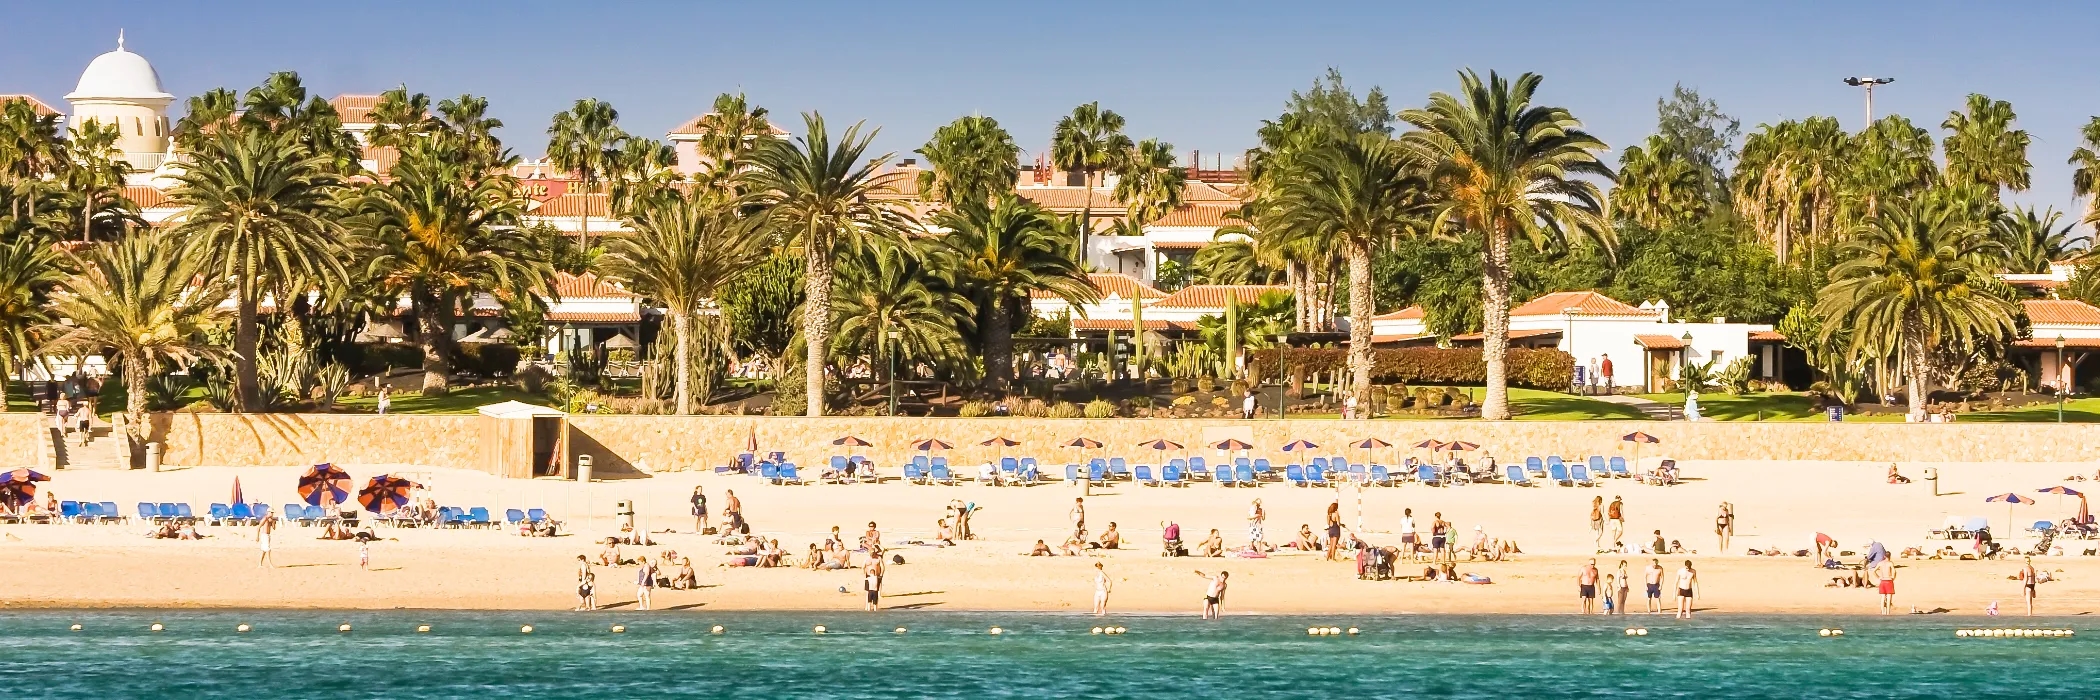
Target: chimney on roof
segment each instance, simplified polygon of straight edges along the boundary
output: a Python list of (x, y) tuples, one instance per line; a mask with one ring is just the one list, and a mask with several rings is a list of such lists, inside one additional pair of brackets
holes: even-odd
[(905, 158), (900, 161), (900, 168), (916, 168), (916, 158)]

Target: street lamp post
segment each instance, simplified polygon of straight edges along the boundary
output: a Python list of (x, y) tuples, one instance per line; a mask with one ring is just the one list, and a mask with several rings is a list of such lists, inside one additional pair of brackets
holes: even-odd
[(1289, 334), (1285, 333), (1279, 333), (1274, 336), (1278, 346), (1279, 354), (1280, 390), (1277, 411), (1277, 416), (1280, 420), (1286, 417), (1288, 393), (1292, 387), (1292, 383), (1288, 365)]
[(1844, 83), (1850, 86), (1861, 87), (1865, 90), (1865, 100), (1866, 120), (1868, 127), (1873, 123), (1872, 95), (1875, 86), (1888, 84), (1894, 82), (1895, 78), (1852, 77), (1844, 78)]
[(2066, 397), (2070, 384), (2067, 380), (2066, 373), (2067, 364), (2064, 358), (2066, 338), (2060, 334), (2055, 339), (2056, 354), (2054, 359), (2057, 365), (2056, 371), (2058, 403), (2057, 412), (2057, 422), (2062, 423)]
[(897, 361), (897, 345), (901, 335), (896, 329), (890, 329), (885, 332), (888, 341), (889, 359), (889, 416), (897, 416), (898, 404)]

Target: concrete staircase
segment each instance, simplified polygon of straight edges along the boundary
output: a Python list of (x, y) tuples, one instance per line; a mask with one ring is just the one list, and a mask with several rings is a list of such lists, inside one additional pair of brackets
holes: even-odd
[(59, 470), (130, 469), (129, 454), (123, 447), (124, 438), (114, 431), (114, 426), (98, 419), (91, 421), (90, 442), (81, 446), (79, 433), (66, 433), (54, 427), (47, 421), (44, 428), (44, 438), (48, 447), (46, 467)]

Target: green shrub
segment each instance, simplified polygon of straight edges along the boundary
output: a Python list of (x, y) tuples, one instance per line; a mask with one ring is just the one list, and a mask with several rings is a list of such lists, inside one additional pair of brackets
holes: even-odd
[[(1372, 378), (1374, 382), (1408, 384), (1477, 385), (1485, 383), (1486, 369), (1479, 350), (1464, 348), (1388, 348), (1373, 350)], [(1511, 349), (1505, 354), (1509, 385), (1557, 391), (1567, 388), (1574, 367), (1574, 357), (1556, 349)], [(1347, 367), (1346, 350), (1329, 348), (1292, 348), (1288, 355), (1288, 368), (1293, 376), (1342, 371)], [(1274, 375), (1279, 361), (1280, 350), (1263, 349), (1250, 352), (1250, 370), (1257, 376)]]
[(1097, 419), (1114, 417), (1117, 412), (1115, 406), (1109, 402), (1099, 399), (1095, 399), (1087, 404), (1084, 409), (1084, 417)]
[(515, 372), (521, 357), (521, 352), (517, 346), (505, 343), (479, 343), (475, 344), (460, 344), (455, 347), (455, 370), (475, 373), (487, 377), (507, 376)]
[(422, 367), (422, 351), (420, 346), (404, 343), (366, 343), (359, 345), (358, 361), (355, 370), (359, 376), (370, 376), (384, 373), (391, 369), (404, 368), (418, 369)]
[(984, 417), (992, 414), (992, 406), (989, 402), (981, 401), (966, 401), (958, 408), (958, 416), (967, 418)]
[(771, 409), (772, 414), (778, 416), (799, 416), (807, 412), (806, 375), (798, 366), (779, 373), (776, 378)]
[(1076, 404), (1069, 402), (1058, 402), (1050, 407), (1047, 412), (1047, 417), (1064, 419), (1079, 418), (1085, 415), (1084, 410)]
[(528, 393), (539, 394), (545, 390), (552, 379), (551, 373), (535, 364), (515, 373), (513, 380), (518, 389)]

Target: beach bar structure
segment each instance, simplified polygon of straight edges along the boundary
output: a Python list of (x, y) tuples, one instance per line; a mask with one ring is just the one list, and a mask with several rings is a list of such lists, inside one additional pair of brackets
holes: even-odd
[(479, 407), (479, 470), (507, 479), (565, 475), (565, 467), (570, 461), (566, 453), (569, 444), (567, 414), (556, 409), (515, 401), (508, 401)]

